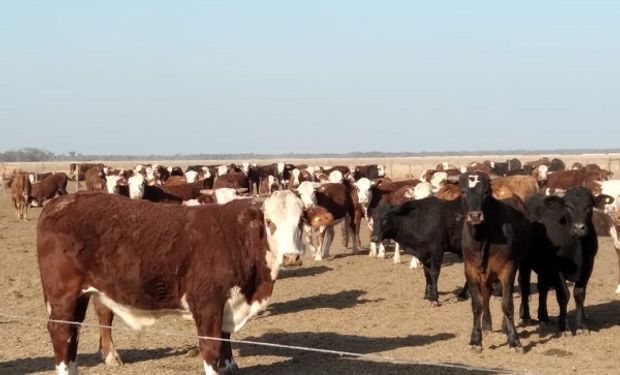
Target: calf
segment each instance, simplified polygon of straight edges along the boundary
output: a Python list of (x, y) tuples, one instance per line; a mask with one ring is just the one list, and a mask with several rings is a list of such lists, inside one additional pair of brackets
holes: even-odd
[(486, 173), (477, 172), (463, 174), (458, 181), (462, 193), (461, 200), (466, 219), (462, 229), (462, 246), (466, 279), (472, 300), (473, 326), (469, 346), (476, 351), (482, 351), (482, 330), (491, 329), (491, 315), (484, 314), (486, 319), (482, 319), (483, 312), (489, 312), (489, 302), (493, 283), (498, 280), (502, 289), (502, 309), (503, 313), (502, 330), (507, 335), (509, 347), (522, 352), (522, 347), (513, 321), (513, 291), (516, 272), (522, 257), (527, 250), (529, 242), (529, 221), (522, 212), (494, 198), (491, 193), (490, 179)]
[(387, 239), (394, 239), (407, 252), (415, 256), (423, 264), (426, 283), (424, 299), (429, 299), (434, 306), (438, 304), (438, 279), (442, 260), (444, 252), (452, 252), (461, 255), (461, 236), (462, 216), (460, 212), (460, 201), (445, 202), (433, 197), (420, 200), (410, 201), (398, 206), (387, 204), (380, 204), (373, 213), (373, 226), (371, 241), (377, 243)]
[(13, 205), (16, 211), (16, 215), (18, 220), (28, 220), (27, 209), (28, 211), (28, 200), (31, 193), (31, 183), (26, 173), (16, 172), (11, 181), (11, 197)]
[[(86, 192), (62, 197), (44, 207), (37, 228), (37, 253), (44, 297), (50, 319), (82, 322), (91, 296), (97, 303), (101, 325), (111, 325), (113, 313), (120, 316), (131, 328), (139, 329), (152, 324), (163, 314), (177, 314), (194, 318), (199, 336), (229, 339), (231, 334), (242, 328), (249, 318), (267, 307), (281, 265), (296, 265), (300, 263), (300, 235), (299, 224), (303, 210), (300, 200), (292, 192), (276, 192), (262, 204), (248, 200), (237, 200), (225, 205), (209, 205), (193, 207), (158, 205), (143, 201), (133, 201), (113, 195)], [(49, 322), (48, 328), (53, 344), (57, 374), (77, 373), (78, 326)], [(216, 374), (218, 367), (227, 372), (235, 368), (230, 343), (200, 339), (199, 344), (206, 374)], [(110, 340), (103, 343), (106, 357), (116, 353)]]
[(567, 307), (569, 295), (566, 279), (575, 282), (573, 292), (576, 305), (575, 324), (576, 334), (587, 331), (584, 321), (584, 304), (586, 287), (593, 269), (594, 259), (598, 249), (598, 243), (592, 220), (592, 213), (594, 205), (594, 198), (588, 190), (582, 187), (569, 188), (564, 197), (534, 197), (526, 202), (532, 223), (532, 246), (521, 266), (519, 281), (522, 295), (521, 308), (521, 319), (525, 322), (531, 321), (529, 312), (530, 274), (532, 269), (537, 273), (539, 300), (538, 318), (541, 323), (549, 323), (546, 301), (549, 287), (554, 287), (560, 310), (558, 324), (560, 333), (567, 333)]
[(34, 206), (42, 206), (45, 200), (53, 199), (57, 195), (66, 195), (67, 193), (68, 176), (64, 173), (60, 172), (61, 173), (56, 173), (36, 183), (32, 184), (31, 192), (29, 198), (30, 204)]
[[(308, 244), (315, 256), (315, 260), (319, 261), (328, 256), (329, 256), (329, 249), (334, 236), (334, 225), (344, 220), (345, 227), (352, 239), (352, 251), (355, 255), (359, 250), (359, 244), (357, 236), (359, 224), (361, 220), (361, 211), (355, 189), (347, 183), (343, 184), (328, 183), (321, 185), (307, 181), (301, 183), (298, 189), (294, 189), (299, 195), (306, 209), (318, 206), (327, 210), (333, 218), (321, 236), (321, 246), (317, 248), (311, 244)], [(306, 226), (304, 229), (307, 232), (311, 229)]]

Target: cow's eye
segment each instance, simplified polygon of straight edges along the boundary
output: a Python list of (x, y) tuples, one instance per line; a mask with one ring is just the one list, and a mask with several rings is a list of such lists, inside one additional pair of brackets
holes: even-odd
[(273, 235), (276, 230), (276, 226), (270, 219), (266, 219), (265, 222), (267, 227), (272, 235)]

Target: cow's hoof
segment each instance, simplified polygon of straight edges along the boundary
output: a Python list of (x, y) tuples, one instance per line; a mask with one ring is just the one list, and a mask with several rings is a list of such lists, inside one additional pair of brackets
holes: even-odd
[(470, 350), (475, 353), (481, 353), (482, 351), (483, 350), (481, 345), (469, 345)]
[(539, 320), (539, 322), (538, 324), (540, 329), (546, 329), (551, 327), (552, 325), (550, 321), (546, 320)]
[(438, 307), (440, 306), (438, 301), (429, 301), (430, 306), (433, 307)]
[(575, 329), (575, 334), (576, 336), (585, 335), (589, 335), (590, 333), (590, 331), (586, 328)]
[(237, 365), (234, 361), (225, 360), (226, 365), (225, 366), (220, 368), (219, 370), (221, 375), (231, 375), (235, 374), (238, 370), (239, 369)]
[(510, 350), (516, 353), (524, 353), (524, 350), (522, 346), (514, 346), (510, 348)]
[(560, 331), (559, 333), (558, 331), (558, 336), (561, 337), (565, 338), (569, 338), (573, 336), (572, 332), (568, 331)]
[(399, 264), (401, 263), (400, 258), (398, 258), (394, 257), (393, 262), (395, 264)]
[(386, 258), (386, 254), (384, 253), (379, 253), (377, 256), (377, 258), (384, 259)]
[(536, 323), (533, 319), (529, 318), (525, 318), (527, 319), (520, 319), (519, 324), (521, 326), (530, 326), (535, 324)]
[(112, 349), (105, 357), (104, 362), (106, 366), (113, 367), (118, 367), (123, 365), (122, 361), (118, 353), (115, 349)]

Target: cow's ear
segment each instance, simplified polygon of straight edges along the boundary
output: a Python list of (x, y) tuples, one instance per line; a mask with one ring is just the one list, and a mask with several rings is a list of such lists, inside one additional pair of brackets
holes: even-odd
[(310, 208), (305, 210), (303, 214), (303, 219), (304, 223), (312, 227), (320, 227), (329, 225), (333, 222), (334, 218), (332, 214), (327, 211), (314, 208)]

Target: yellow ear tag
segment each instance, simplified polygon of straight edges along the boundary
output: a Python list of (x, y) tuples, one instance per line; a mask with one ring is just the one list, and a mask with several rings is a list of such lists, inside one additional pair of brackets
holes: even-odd
[(312, 219), (312, 223), (318, 223), (320, 221), (320, 217), (315, 217)]

